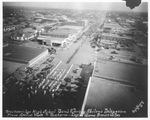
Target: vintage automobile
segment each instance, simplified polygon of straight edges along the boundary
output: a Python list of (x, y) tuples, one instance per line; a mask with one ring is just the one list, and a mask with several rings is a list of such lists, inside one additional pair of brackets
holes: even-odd
[(112, 51), (111, 54), (119, 54), (115, 51)]

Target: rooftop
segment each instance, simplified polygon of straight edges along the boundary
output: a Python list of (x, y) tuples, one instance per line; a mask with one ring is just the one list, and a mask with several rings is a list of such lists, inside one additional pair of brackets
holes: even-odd
[(93, 76), (101, 78), (106, 78), (108, 79), (117, 81), (125, 83), (124, 82), (131, 84), (137, 85), (141, 85), (143, 86), (147, 85), (147, 67), (146, 65), (142, 65), (127, 63), (113, 61), (98, 59), (96, 63), (95, 70)]
[(114, 37), (118, 37), (118, 35), (117, 34), (107, 33), (102, 33), (102, 36), (107, 36)]
[(74, 30), (79, 30), (83, 28), (80, 26), (73, 26), (65, 25), (63, 26), (58, 27), (61, 28), (66, 28)]
[(23, 28), (25, 29), (14, 31), (16, 32), (13, 32), (12, 36), (17, 37), (22, 37), (23, 33), (25, 37), (31, 37), (35, 32), (36, 31), (31, 28)]
[(64, 38), (54, 37), (48, 37), (50, 38), (46, 38), (45, 41), (49, 41), (49, 40), (53, 41), (57, 41), (60, 42), (64, 41)]
[(118, 24), (110, 23), (106, 23), (105, 22), (104, 27), (117, 28), (123, 28)]
[[(101, 78), (92, 77), (89, 83), (87, 95), (85, 99), (84, 100), (83, 108), (86, 112), (89, 109), (91, 109), (99, 111), (104, 111), (100, 114), (103, 115), (108, 115), (103, 113), (106, 109), (110, 109), (114, 111), (125, 111), (125, 113), (117, 113), (121, 116), (135, 116), (138, 114), (133, 114), (132, 111), (141, 101), (144, 102), (144, 109), (140, 110), (140, 115), (144, 116), (147, 113), (143, 110), (146, 110), (147, 102), (145, 98), (144, 100), (144, 96), (142, 92), (140, 91), (135, 90), (135, 88), (131, 86), (124, 85), (116, 82), (109, 81), (105, 79)], [(102, 116), (105, 117), (110, 117), (108, 116)], [(99, 117), (101, 117), (100, 115)]]
[(117, 34), (107, 33), (102, 33), (102, 36), (106, 36), (118, 38), (123, 39), (133, 39), (129, 36), (123, 35), (121, 36)]
[(101, 42), (106, 43), (118, 43), (116, 41), (112, 41), (105, 39), (101, 39)]
[(29, 27), (30, 28), (24, 28), (23, 31), (25, 33), (35, 33), (36, 30), (33, 29)]
[(22, 63), (10, 62), (12, 61), (5, 61), (4, 59), (3, 64), (3, 80), (9, 75), (13, 73), (13, 71), (14, 73), (16, 69), (21, 66), (26, 65)]
[(51, 31), (45, 31), (40, 34), (45, 34), (58, 35), (62, 35), (67, 36), (76, 32), (77, 30), (70, 29), (68, 28), (59, 28), (59, 29)]
[(42, 49), (27, 47), (20, 46), (14, 45), (9, 45), (3, 48), (3, 58), (4, 60), (13, 61), (27, 63), (31, 60), (39, 55), (45, 51), (46, 51), (46, 49)]
[(45, 41), (56, 41), (60, 42), (65, 40), (65, 38), (59, 37), (53, 37), (49, 36), (47, 37), (43, 36), (39, 36), (37, 39)]

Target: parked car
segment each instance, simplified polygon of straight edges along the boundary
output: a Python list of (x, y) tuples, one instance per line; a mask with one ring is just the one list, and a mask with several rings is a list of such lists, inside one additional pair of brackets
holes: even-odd
[(143, 63), (143, 59), (141, 59), (137, 58), (133, 56), (129, 59), (132, 61), (138, 63)]
[(115, 51), (112, 51), (111, 54), (119, 54)]
[(52, 48), (47, 48), (50, 54), (55, 54), (56, 53), (56, 49)]
[(132, 56), (130, 59), (130, 60), (135, 62), (136, 61), (136, 57)]
[(114, 59), (114, 56), (111, 56), (107, 59), (112, 60)]
[(85, 65), (87, 64), (83, 63), (78, 67), (82, 68), (86, 66)]
[(77, 43), (77, 41), (72, 42), (75, 43)]
[(109, 49), (109, 47), (104, 47), (105, 49)]
[(135, 63), (136, 62), (137, 63), (141, 63), (142, 65), (143, 61), (142, 59), (136, 59)]
[(45, 61), (50, 62), (52, 62), (54, 59), (54, 57), (50, 57)]
[(73, 70), (73, 73), (77, 73), (79, 69), (77, 68)]

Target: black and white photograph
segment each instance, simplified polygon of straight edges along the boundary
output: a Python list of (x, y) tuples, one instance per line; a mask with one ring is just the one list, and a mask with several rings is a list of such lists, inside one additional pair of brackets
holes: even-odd
[(2, 69), (1, 82), (2, 97), (1, 104), (2, 118), (67, 118), (148, 118), (148, 44), (148, 0), (122, 0), (76, 1), (34, 1), (2, 1), (1, 6), (2, 14), (1, 19), (2, 23), (1, 32)]

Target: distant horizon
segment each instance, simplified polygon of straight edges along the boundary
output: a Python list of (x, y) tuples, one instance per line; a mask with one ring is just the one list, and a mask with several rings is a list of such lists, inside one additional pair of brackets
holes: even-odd
[(133, 9), (132, 10), (128, 7), (127, 7), (125, 2), (3, 2), (3, 6), (10, 7), (17, 7), (32, 8), (49, 9), (47, 8), (52, 9), (64, 9), (81, 10), (103, 10), (114, 11), (131, 12), (148, 12), (148, 2), (143, 2), (137, 7), (136, 7)]

